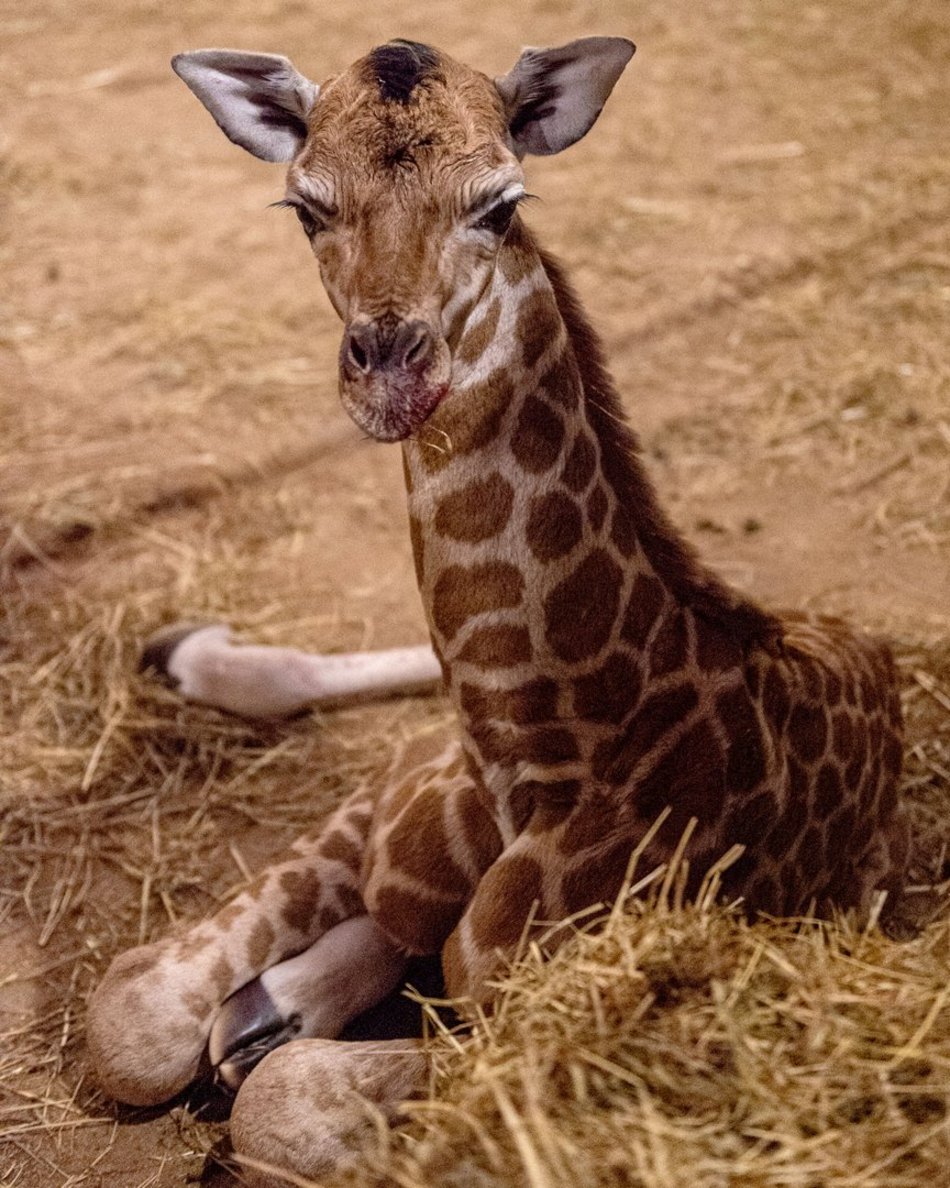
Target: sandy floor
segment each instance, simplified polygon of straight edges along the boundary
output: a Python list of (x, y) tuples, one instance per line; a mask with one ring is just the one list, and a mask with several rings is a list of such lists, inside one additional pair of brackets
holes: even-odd
[(231, 147), (166, 65), (174, 51), (211, 44), (285, 52), (318, 79), (393, 35), (431, 42), (495, 74), (507, 69), (521, 44), (553, 44), (590, 31), (631, 35), (640, 50), (590, 138), (563, 156), (530, 163), (531, 225), (568, 264), (604, 340), (657, 482), (678, 522), (732, 581), (770, 601), (842, 612), (898, 641), (911, 716), (933, 710), (908, 764), (909, 793), (919, 799), (935, 878), (950, 831), (950, 775), (944, 767), (950, 733), (950, 152), (950, 12), (943, 0), (789, 4), (781, 0), (481, 3), (311, 5), (304, 0), (235, 0), (234, 4), (40, 0), (0, 6), (0, 738), (0, 1185), (179, 1185), (198, 1173), (219, 1132), (178, 1109), (122, 1121), (85, 1080), (81, 1000), (115, 951), (208, 907), (384, 754), (388, 737), (444, 710), (430, 701), (353, 709), (279, 727), (246, 725), (188, 707), (134, 675), (137, 647), (151, 628), (179, 616), (224, 617), (254, 639), (325, 650), (421, 641), (425, 635), (407, 547), (398, 451), (364, 442), (339, 409), (334, 383), (339, 329), (294, 220), (265, 206), (281, 194), (280, 173)]

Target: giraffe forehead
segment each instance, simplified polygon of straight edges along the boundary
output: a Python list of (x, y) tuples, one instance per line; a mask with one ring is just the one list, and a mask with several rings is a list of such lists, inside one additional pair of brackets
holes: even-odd
[(307, 142), (292, 171), (299, 178), (313, 177), (325, 187), (353, 192), (366, 197), (391, 193), (397, 196), (428, 194), (441, 201), (447, 192), (467, 194), (490, 182), (495, 172), (518, 165), (508, 146), (503, 103), (493, 83), (486, 76), (428, 47), (414, 47), (411, 61), (402, 56), (399, 48), (408, 43), (392, 43), (376, 50), (324, 85), (311, 118)]

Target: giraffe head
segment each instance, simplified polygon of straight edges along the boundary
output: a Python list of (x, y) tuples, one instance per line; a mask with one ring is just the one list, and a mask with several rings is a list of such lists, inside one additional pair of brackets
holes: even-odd
[(176, 56), (172, 65), (230, 139), (263, 160), (288, 163), (286, 199), (310, 240), (328, 294), (345, 327), (340, 354), (340, 393), (345, 408), (361, 428), (377, 440), (398, 441), (416, 432), (451, 387), (453, 354), (467, 319), (492, 278), (497, 256), (524, 193), (523, 155), (557, 153), (582, 137), (592, 125), (635, 48), (624, 38), (586, 38), (557, 49), (525, 50), (509, 74), (494, 80), (426, 46), (401, 40), (382, 45), (321, 86), (305, 79), (285, 57), (205, 49)]

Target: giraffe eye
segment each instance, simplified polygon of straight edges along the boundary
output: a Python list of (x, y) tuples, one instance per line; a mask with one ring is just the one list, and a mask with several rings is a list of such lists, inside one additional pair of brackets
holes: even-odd
[(327, 229), (327, 222), (319, 216), (314, 214), (309, 207), (296, 200), (286, 199), (270, 204), (275, 207), (292, 209), (308, 237), (312, 237), (317, 233)]
[(306, 208), (298, 204), (294, 204), (294, 211), (300, 223), (308, 237), (311, 237), (319, 231), (326, 229), (326, 224), (317, 218)]
[(519, 203), (520, 198), (516, 197), (498, 203), (492, 207), (480, 217), (474, 225), (475, 229), (488, 231), (500, 236), (505, 234), (509, 227)]

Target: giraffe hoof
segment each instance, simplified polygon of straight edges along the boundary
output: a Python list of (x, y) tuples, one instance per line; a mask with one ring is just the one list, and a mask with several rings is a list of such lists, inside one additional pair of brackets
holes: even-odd
[(268, 1053), (299, 1035), (302, 1027), (302, 1018), (296, 1011), (284, 1016), (258, 977), (244, 986), (224, 1002), (215, 1020), (209, 1037), (208, 1050), (216, 1082), (236, 1091), (254, 1068)]
[(152, 671), (158, 677), (174, 687), (178, 687), (181, 681), (171, 668), (172, 657), (181, 643), (192, 634), (210, 625), (187, 622), (179, 622), (167, 626), (158, 630), (147, 639), (139, 661), (139, 672)]

